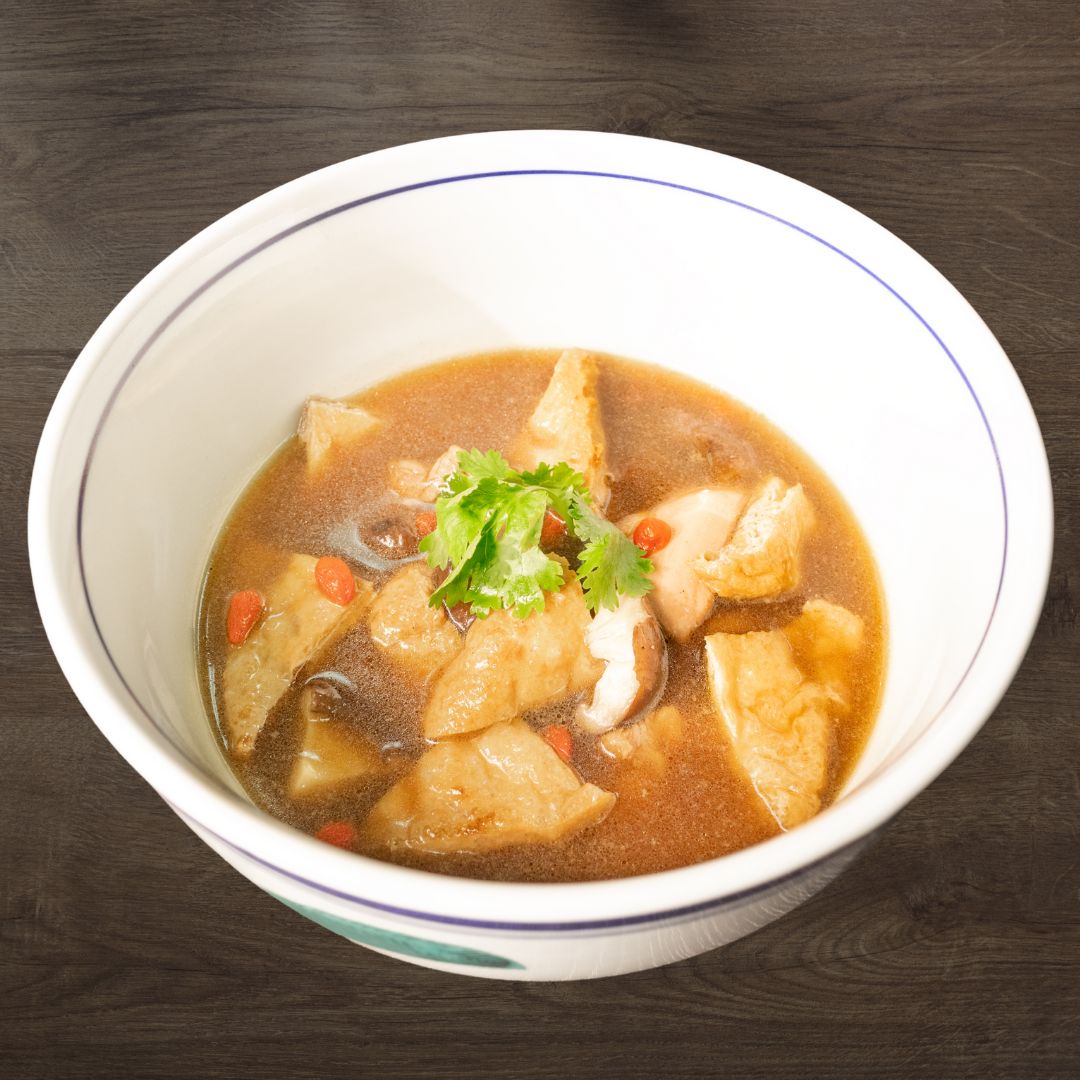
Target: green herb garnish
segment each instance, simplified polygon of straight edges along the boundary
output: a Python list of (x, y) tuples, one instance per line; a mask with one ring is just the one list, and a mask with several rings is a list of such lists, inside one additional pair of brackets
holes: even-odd
[(652, 563), (618, 528), (591, 509), (591, 497), (582, 476), (564, 462), (555, 465), (541, 464), (531, 472), (514, 471), (498, 452), (472, 450), (459, 453), (457, 471), (450, 476), (435, 506), (437, 527), (419, 545), (430, 566), (449, 571), (430, 599), (431, 605), (469, 603), (475, 616), (485, 618), (491, 611), (510, 607), (519, 619), (544, 608), (544, 593), (560, 590), (564, 582), (565, 562), (542, 551), (539, 545), (544, 516), (549, 508), (563, 519), (569, 532), (584, 543), (577, 571), (588, 607), (594, 612), (601, 607), (615, 609), (621, 596), (640, 596), (651, 590)]

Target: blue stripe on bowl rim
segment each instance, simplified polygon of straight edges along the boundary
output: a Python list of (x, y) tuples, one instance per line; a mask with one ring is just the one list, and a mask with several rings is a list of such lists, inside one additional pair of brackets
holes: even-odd
[[(183, 760), (201, 773), (202, 769), (134, 693), (115, 660), (103, 636), (90, 595), (83, 548), (83, 522), (89, 474), (102, 431), (125, 383), (163, 333), (201, 296), (250, 259), (296, 233), (345, 212), (392, 197), (451, 184), (522, 177), (583, 178), (644, 184), (708, 198), (746, 211), (790, 229), (829, 250), (862, 271), (898, 301), (932, 337), (962, 381), (977, 410), (989, 441), (999, 479), (1003, 518), (1003, 539), (1001, 563), (993, 604), (980, 640), (961, 676), (937, 715), (944, 711), (962, 687), (981, 652), (997, 612), (1003, 585), (1008, 553), (1009, 527), (1007, 488), (997, 443), (985, 410), (966, 372), (936, 330), (900, 292), (858, 259), (816, 233), (780, 215), (726, 195), (673, 181), (616, 172), (552, 168), (495, 170), (435, 178), (391, 188), (342, 203), (289, 226), (257, 244), (202, 282), (162, 320), (137, 350), (112, 389), (91, 438), (80, 480), (76, 518), (76, 545), (82, 590), (94, 630), (115, 674), (140, 713)], [(427, 922), (493, 930), (586, 930), (633, 926), (696, 915), (736, 903), (797, 878), (839, 854), (835, 851), (811, 864), (748, 890), (684, 907), (620, 919), (557, 923), (521, 923), (462, 919), (388, 905), (358, 897), (303, 878), (234, 844), (169, 803), (183, 819), (212, 835), (243, 856), (279, 874), (331, 896), (366, 907)]]
[(846, 853), (866, 847), (879, 836), (885, 825), (832, 852), (781, 876), (755, 886), (716, 898), (657, 913), (572, 922), (533, 922), (497, 921), (433, 914), (362, 898), (322, 884), (285, 869), (258, 856), (197, 821), (166, 798), (169, 807), (197, 833), (201, 830), (239, 855), (289, 880), (328, 896), (383, 913), (415, 920), (463, 929), (490, 932), (511, 932), (518, 937), (522, 932), (545, 933), (579, 931), (634, 930), (661, 922), (686, 923), (734, 907), (742, 906), (754, 899), (805, 878), (829, 862), (842, 858)]

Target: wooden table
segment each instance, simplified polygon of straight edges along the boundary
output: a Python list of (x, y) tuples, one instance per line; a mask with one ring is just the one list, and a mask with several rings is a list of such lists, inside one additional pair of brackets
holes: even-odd
[[(1080, 728), (1078, 655), (1080, 362), (1080, 9), (1075, 0), (831, 0), (472, 3), (225, 3), (38, 0), (5, 4), (0, 15), (0, 427), (3, 752), (0, 759), (0, 1075), (7, 1077), (568, 1077), (1063, 1077), (1080, 1075)], [(960, 288), (997, 334), (1021, 376), (1043, 426), (1057, 491), (1057, 549), (1049, 598), (1028, 659), (1004, 701), (960, 761), (908, 807), (856, 866), (799, 911), (729, 948), (660, 970), (590, 984), (499, 984), (433, 973), (353, 947), (261, 894), (203, 846), (114, 751), (82, 712), (56, 666), (38, 621), (25, 554), (25, 505), (35, 443), (53, 396), (83, 343), (122, 295), (181, 241), (251, 197), (314, 168), (371, 150), (434, 135), (520, 127), (567, 127), (638, 133), (714, 148), (793, 175), (857, 207), (912, 244)]]

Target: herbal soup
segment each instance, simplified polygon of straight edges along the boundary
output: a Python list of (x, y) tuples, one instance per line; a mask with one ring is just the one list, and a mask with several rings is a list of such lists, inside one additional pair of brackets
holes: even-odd
[(239, 501), (215, 546), (202, 593), (198, 647), (206, 700), (224, 751), (250, 797), (270, 814), (327, 842), (396, 863), (478, 878), (544, 881), (602, 879), (660, 871), (720, 856), (800, 825), (833, 800), (864, 744), (878, 705), (885, 653), (883, 604), (873, 559), (852, 515), (828, 479), (795, 445), (758, 415), (702, 384), (641, 363), (570, 350), (505, 352), (432, 365), (339, 402), (314, 397), (303, 403), (297, 434), (270, 460)]

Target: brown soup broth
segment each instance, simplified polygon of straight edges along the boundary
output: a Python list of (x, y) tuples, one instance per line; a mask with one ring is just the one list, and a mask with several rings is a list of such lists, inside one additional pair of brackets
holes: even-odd
[[(615, 878), (676, 868), (723, 855), (773, 836), (779, 829), (740, 770), (729, 761), (706, 687), (704, 634), (776, 628), (791, 620), (807, 598), (820, 596), (857, 612), (866, 624), (865, 642), (854, 666), (850, 710), (836, 722), (832, 772), (822, 805), (832, 802), (863, 748), (878, 707), (885, 660), (885, 625), (881, 587), (868, 545), (848, 506), (820, 469), (783, 434), (755, 412), (694, 380), (649, 365), (602, 355), (599, 395), (613, 484), (608, 515), (613, 521), (694, 486), (735, 484), (748, 489), (771, 474), (803, 485), (819, 522), (803, 549), (803, 580), (797, 594), (778, 602), (718, 603), (714, 616), (683, 645), (669, 640), (669, 677), (662, 701), (680, 708), (687, 734), (662, 778), (607, 758), (586, 738), (576, 739), (574, 766), (583, 779), (619, 794), (614, 809), (601, 823), (558, 843), (525, 845), (488, 854), (435, 855), (393, 854), (396, 862), (455, 875), (501, 880), (572, 881)], [(203, 587), (197, 645), (205, 699), (222, 747), (228, 753), (216, 712), (215, 685), (226, 655), (225, 612), (235, 589), (264, 589), (284, 567), (288, 552), (326, 553), (328, 528), (346, 519), (369, 523), (385, 510), (388, 463), (401, 457), (431, 462), (451, 444), (506, 451), (547, 385), (557, 351), (531, 350), (486, 354), (434, 364), (376, 386), (350, 399), (385, 420), (372, 434), (331, 458), (315, 484), (307, 479), (303, 447), (291, 438), (267, 463), (234, 507), (214, 550)], [(229, 761), (254, 803), (292, 826), (311, 833), (332, 819), (361, 822), (367, 811), (423, 750), (418, 719), (427, 694), (381, 658), (362, 625), (300, 674), (274, 709), (247, 762)], [(319, 669), (340, 672), (356, 684), (361, 704), (355, 727), (389, 750), (397, 765), (394, 776), (361, 790), (294, 801), (285, 788), (301, 736), (296, 687)], [(528, 714), (529, 723), (571, 719), (577, 698)], [(378, 588), (388, 577), (367, 574)]]

